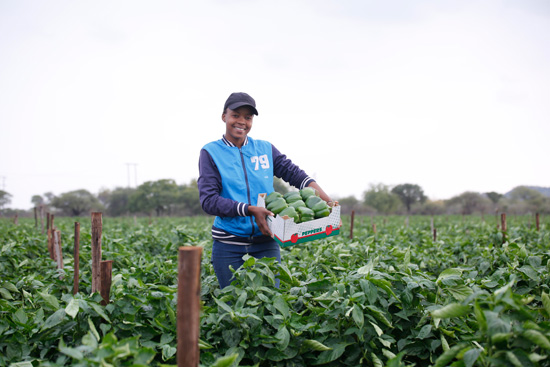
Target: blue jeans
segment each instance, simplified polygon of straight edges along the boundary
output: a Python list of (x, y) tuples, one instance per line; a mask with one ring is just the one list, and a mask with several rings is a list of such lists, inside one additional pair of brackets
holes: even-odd
[[(234, 279), (229, 264), (236, 270), (244, 264), (243, 256), (247, 254), (258, 259), (265, 257), (276, 258), (279, 263), (281, 262), (280, 247), (275, 240), (257, 244), (243, 245), (234, 245), (224, 243), (214, 240), (213, 244), (211, 261), (213, 265), (220, 287), (223, 288), (231, 284)], [(279, 288), (279, 279), (276, 279), (276, 287)]]

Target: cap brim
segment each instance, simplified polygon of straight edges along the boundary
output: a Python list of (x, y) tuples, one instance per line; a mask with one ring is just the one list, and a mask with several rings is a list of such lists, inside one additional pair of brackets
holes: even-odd
[(229, 105), (226, 107), (232, 110), (235, 110), (239, 108), (239, 107), (246, 106), (250, 107), (253, 111), (255, 115), (258, 115), (258, 113), (257, 109), (253, 106), (247, 103), (243, 102), (236, 102), (236, 103)]

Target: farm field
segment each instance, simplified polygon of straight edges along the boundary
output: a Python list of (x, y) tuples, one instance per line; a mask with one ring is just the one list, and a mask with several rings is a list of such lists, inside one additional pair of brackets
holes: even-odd
[[(210, 235), (211, 217), (155, 218), (103, 218), (102, 259), (113, 261), (110, 303), (103, 307), (100, 294), (91, 294), (91, 218), (80, 218), (80, 292), (73, 296), (73, 248), (74, 218), (55, 218), (56, 227), (61, 231), (65, 269), (57, 271), (55, 262), (49, 258), (45, 234), (35, 227), (34, 220), (20, 219), (16, 226), (11, 219), (0, 219), (0, 366), (139, 366), (176, 364), (176, 304), (178, 247), (183, 246), (202, 246), (200, 345), (201, 366), (550, 366), (550, 219), (543, 216), (539, 232), (532, 216), (519, 217), (509, 216), (505, 241), (496, 216), (441, 216), (432, 218), (437, 237), (434, 241), (430, 217), (355, 217), (353, 235), (350, 239), (350, 217), (345, 215), (341, 235), (282, 249), (281, 266), (270, 259), (247, 259), (245, 266), (237, 271), (235, 284), (220, 291), (210, 262), (211, 240)], [(280, 289), (273, 288), (275, 277), (280, 277)]]

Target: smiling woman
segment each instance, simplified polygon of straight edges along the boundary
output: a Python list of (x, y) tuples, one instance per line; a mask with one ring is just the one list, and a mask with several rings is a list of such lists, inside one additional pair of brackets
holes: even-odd
[(332, 201), (317, 183), (268, 141), (251, 139), (248, 135), (252, 127), (254, 116), (258, 114), (255, 101), (251, 96), (245, 93), (232, 93), (224, 104), (222, 119), (226, 125), (226, 131), (222, 139), (206, 144), (200, 152), (198, 182), (201, 205), (205, 212), (216, 216), (212, 228), (213, 247), (212, 254), (212, 262), (221, 288), (230, 284), (233, 276), (229, 266), (236, 270), (243, 264), (243, 256), (247, 254), (257, 258), (270, 257), (275, 258), (280, 262), (280, 246), (271, 238), (272, 234), (267, 224), (266, 217), (274, 214), (265, 208), (257, 206), (258, 195), (262, 193), (269, 194), (274, 191), (273, 184), (274, 177), (278, 177), (299, 189), (309, 186), (315, 188), (323, 200)]

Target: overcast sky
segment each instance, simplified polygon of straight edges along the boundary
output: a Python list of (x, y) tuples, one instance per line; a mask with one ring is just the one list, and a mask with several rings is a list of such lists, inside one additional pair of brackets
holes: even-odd
[(222, 136), (226, 128), (221, 119), (223, 104), (231, 92), (244, 91), (256, 98), (258, 113), (249, 137), (268, 140), (316, 179), (334, 197), (354, 195), (359, 199), (370, 184), (418, 183), (430, 199), (446, 199), (467, 191), (504, 193), (519, 185), (550, 186), (550, 0), (468, 1), (407, 1), (326, 0), (236, 1), (209, 0), (193, 1), (52, 1), (0, 0), (0, 188), (12, 194), (11, 208), (31, 208), (31, 195), (86, 189), (92, 193), (169, 177), (182, 185), (198, 177), (198, 159), (201, 146)]

